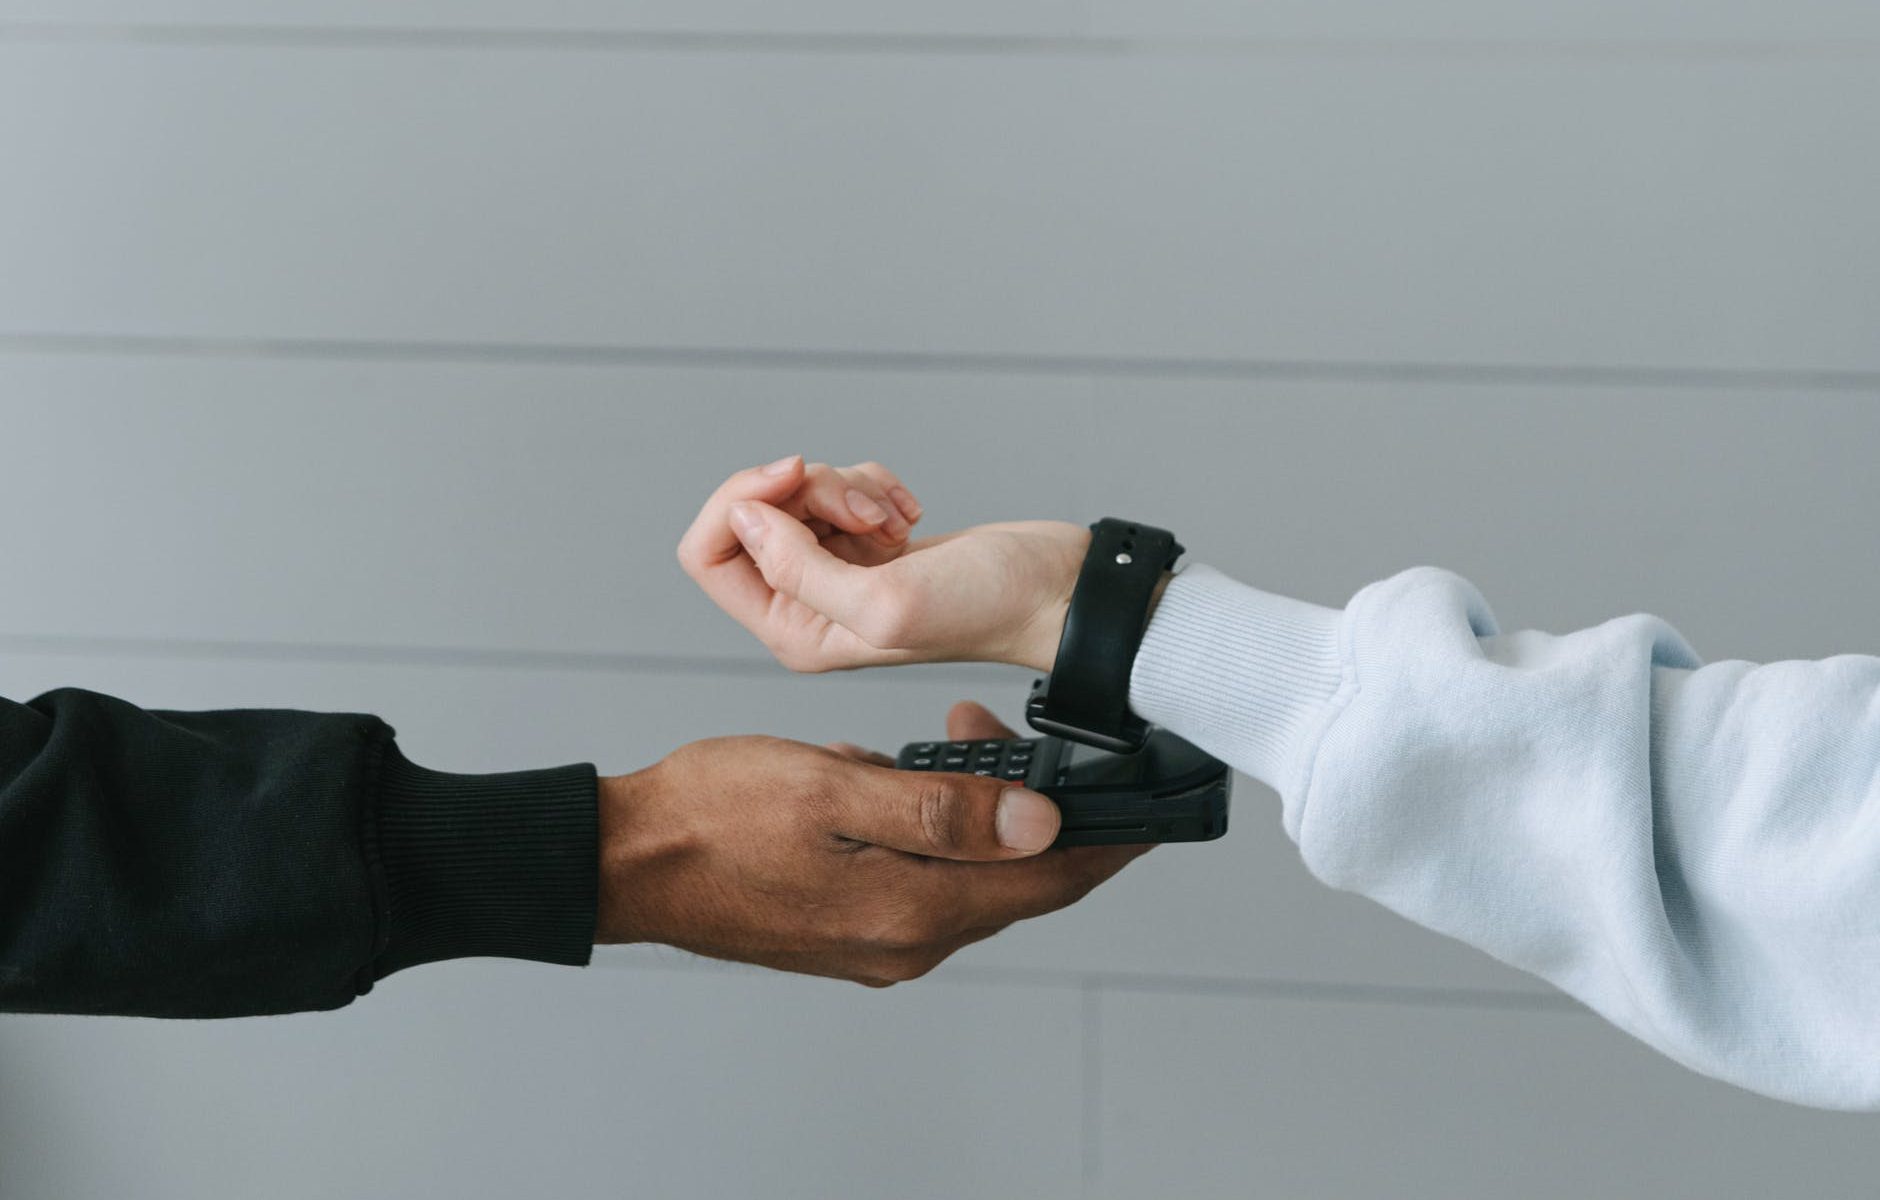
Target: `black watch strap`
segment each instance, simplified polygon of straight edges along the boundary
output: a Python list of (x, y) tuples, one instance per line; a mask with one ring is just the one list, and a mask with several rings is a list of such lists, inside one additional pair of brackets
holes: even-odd
[(1140, 749), (1150, 732), (1147, 724), (1128, 710), (1128, 692), (1131, 670), (1145, 630), (1149, 605), (1161, 577), (1184, 551), (1168, 530), (1106, 517), (1091, 526), (1092, 537), (1071, 598), (1050, 678), (1038, 681), (1027, 704), (1027, 721), (1039, 731), (1120, 753)]

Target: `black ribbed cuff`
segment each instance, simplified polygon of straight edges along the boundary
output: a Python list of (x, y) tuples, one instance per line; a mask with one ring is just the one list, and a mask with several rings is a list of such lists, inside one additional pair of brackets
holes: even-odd
[(537, 771), (484, 775), (448, 774), (411, 764), (389, 741), (383, 748), (376, 825), (378, 859), (384, 872), (387, 940), (374, 968), (375, 979), (421, 963), (461, 957), (497, 956), (583, 966), (590, 958), (596, 918), (598, 879), (597, 782), (594, 768), (586, 763)]

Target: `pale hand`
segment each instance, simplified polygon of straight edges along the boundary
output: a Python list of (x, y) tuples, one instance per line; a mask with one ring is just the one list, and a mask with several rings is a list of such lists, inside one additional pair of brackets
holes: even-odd
[(785, 667), (806, 672), (927, 661), (999, 661), (1049, 671), (1090, 534), (1084, 527), (1053, 521), (1001, 522), (916, 541), (906, 540), (922, 509), (898, 478), (876, 463), (840, 469), (791, 458), (733, 475), (709, 498), (678, 547), (680, 564), (717, 604), (764, 643)]

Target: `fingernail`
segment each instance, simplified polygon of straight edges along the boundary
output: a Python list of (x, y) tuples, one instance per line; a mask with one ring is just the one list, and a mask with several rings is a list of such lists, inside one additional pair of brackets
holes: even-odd
[(1041, 794), (1025, 789), (1008, 789), (1002, 793), (996, 809), (995, 824), (998, 840), (1007, 848), (1029, 853), (1044, 850), (1054, 839), (1059, 829), (1059, 817), (1055, 805)]
[(845, 500), (852, 513), (860, 519), (871, 524), (878, 524), (885, 520), (888, 514), (880, 505), (867, 495), (855, 489), (851, 489), (846, 493)]
[(763, 520), (752, 505), (744, 502), (732, 504), (729, 514), (729, 519), (733, 529), (745, 547), (753, 552), (761, 548), (765, 528)]
[(903, 487), (896, 486), (889, 489), (889, 496), (901, 509), (903, 513), (909, 521), (917, 520), (921, 515), (923, 510), (912, 494)]
[(767, 465), (762, 468), (761, 473), (767, 476), (781, 476), (791, 471), (801, 458), (800, 454), (792, 454)]

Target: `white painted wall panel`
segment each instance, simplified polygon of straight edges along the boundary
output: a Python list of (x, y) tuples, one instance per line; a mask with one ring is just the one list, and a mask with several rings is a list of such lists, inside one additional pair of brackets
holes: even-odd
[(48, 1200), (133, 1195), (155, 1200), (250, 1197), (390, 1199), (426, 1195), (505, 1200), (521, 1195), (700, 1197), (950, 1196), (1012, 1192), (1048, 1198), (1079, 1194), (1081, 1059), (1077, 990), (947, 984), (879, 992), (806, 979), (725, 971), (597, 968), (585, 974), (487, 962), (451, 964), (396, 977), (340, 1013), (215, 1023), (0, 1016), (0, 1192), (10, 1200)]
[(1337, 605), (1370, 580), (1424, 562), (1470, 575), (1509, 626), (1567, 630), (1640, 609), (1670, 618), (1707, 656), (1764, 659), (1875, 650), (1880, 566), (1865, 550), (1880, 491), (1868, 459), (1880, 431), (1880, 403), (1863, 394), (1439, 383), (1115, 380), (946, 373), (654, 369), (528, 365), (307, 362), (0, 355), (0, 632), (758, 657), (762, 650), (706, 601), (676, 567), (671, 550), (704, 494), (729, 470), (798, 450), (844, 463), (875, 456), (899, 470), (925, 501), (932, 530), (1034, 515), (1086, 521), (1109, 511), (1159, 521), (1181, 532), (1192, 556), (1274, 589)]
[(1868, 1195), (1880, 1163), (1873, 1116), (1815, 1111), (1768, 1100), (1691, 1074), (1588, 1015), (1137, 994), (1106, 996), (1102, 1008), (1102, 1196), (1162, 1195), (1172, 1179), (1189, 1200), (1256, 1195), (1337, 1197), (1341, 1200), (1691, 1196), (1753, 1200), (1777, 1194), (1832, 1198)]
[(1049, 451), (1089, 388), (1079, 381), (915, 375), (423, 367), (389, 364), (0, 359), (0, 542), (10, 584), (0, 590), (0, 631), (458, 646), (763, 657), (763, 649), (717, 611), (678, 568), (673, 550), (699, 505), (729, 472), (797, 450), (844, 464), (875, 456), (893, 463), (927, 502), (936, 529), (1022, 515), (1083, 516), (1085, 488)]
[(95, 333), (1314, 360), (1880, 370), (1880, 228), (1868, 216), (1880, 208), (1880, 75), (1863, 59), (1392, 56), (675, 54), (400, 48), (73, 45), (0, 44), (0, 152), (18, 182), (0, 195), (0, 330)]

